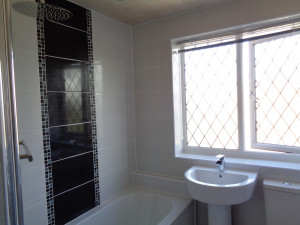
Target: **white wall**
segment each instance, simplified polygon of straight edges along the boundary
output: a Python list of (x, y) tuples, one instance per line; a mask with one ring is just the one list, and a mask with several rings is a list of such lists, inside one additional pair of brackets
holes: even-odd
[[(134, 127), (133, 88), (131, 27), (92, 12), (95, 72), (96, 112), (98, 136), (100, 188), (101, 201), (105, 201), (131, 184), (131, 172), (135, 167), (134, 154), (135, 150)], [(33, 154), (34, 161), (30, 163), (26, 160), (21, 161), (22, 183), (25, 225), (40, 225), (47, 224), (46, 194), (45, 181), (44, 152), (43, 151), (39, 77), (38, 64), (36, 20), (22, 15), (12, 10), (13, 41), (16, 79), (16, 90), (19, 131), (19, 138), (24, 140)]]
[(131, 184), (131, 172), (135, 167), (135, 159), (134, 155), (135, 151), (134, 116), (133, 93), (132, 51), (131, 27), (101, 15), (93, 12), (92, 15), (95, 74), (96, 107), (97, 119), (97, 128), (99, 155), (99, 168), (100, 190), (101, 199), (103, 202), (119, 192), (124, 188)]
[[(231, 27), (285, 16), (299, 13), (300, 5), (300, 0), (237, 0), (226, 4), (159, 20), (133, 27), (133, 45), (135, 100), (136, 130), (136, 146), (137, 170), (142, 172), (166, 175), (182, 178), (185, 171), (191, 166), (196, 164), (201, 165), (205, 163), (210, 166), (214, 166), (214, 162), (208, 162), (174, 158), (174, 152), (172, 90), (171, 43), (171, 39), (198, 34), (202, 33)], [(258, 184), (253, 197), (249, 202), (233, 207), (233, 221), (235, 225), (264, 225), (264, 207), (262, 187), (262, 179), (266, 177), (270, 178), (300, 180), (300, 172), (295, 170), (276, 169), (269, 167), (234, 165), (229, 164), (228, 167), (257, 170), (260, 174)]]

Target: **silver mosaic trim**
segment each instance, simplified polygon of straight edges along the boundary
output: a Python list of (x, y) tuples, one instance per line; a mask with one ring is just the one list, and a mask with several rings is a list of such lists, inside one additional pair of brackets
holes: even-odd
[(95, 201), (96, 205), (100, 205), (100, 194), (99, 177), (98, 156), (98, 149), (97, 134), (96, 113), (95, 97), (94, 80), (94, 70), (93, 49), (92, 28), (91, 11), (87, 9), (86, 11), (87, 19), (87, 27), (88, 49), (88, 62), (90, 81), (90, 89), (91, 95), (90, 93), (91, 114), (92, 134), (93, 148), (93, 152), (94, 174), (95, 196)]
[(46, 63), (45, 48), (44, 25), (44, 7), (42, 4), (37, 19), (37, 28), (38, 50), (39, 69), (40, 85), (41, 109), (42, 122), (43, 142), (45, 169), (46, 193), (47, 207), (48, 225), (55, 225), (54, 204), (53, 184), (52, 175), (51, 150), (50, 139), (49, 123), (48, 108), (47, 85), (46, 74)]

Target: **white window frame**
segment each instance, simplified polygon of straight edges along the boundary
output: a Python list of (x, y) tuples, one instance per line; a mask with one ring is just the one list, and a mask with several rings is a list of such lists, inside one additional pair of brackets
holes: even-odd
[[(238, 134), (238, 148), (236, 149), (232, 149), (226, 148), (225, 150), (228, 151), (233, 151), (242, 150), (244, 146), (243, 143), (244, 143), (243, 126), (243, 121), (244, 117), (243, 113), (244, 109), (240, 107), (239, 106), (239, 105), (243, 105), (243, 101), (242, 99), (243, 93), (242, 85), (243, 87), (242, 69), (240, 64), (239, 66), (239, 60), (240, 62), (242, 44), (239, 43), (234, 45), (236, 45), (236, 52), (237, 62), (236, 66), (237, 72), (236, 76), (237, 86), (237, 108), (238, 114), (237, 112)], [(180, 57), (181, 69), (182, 88), (182, 103), (183, 103), (182, 107), (182, 111), (183, 119), (182, 121), (184, 142), (183, 145), (185, 149), (190, 150), (195, 150), (197, 149), (203, 151), (210, 151), (213, 149), (220, 151), (224, 150), (223, 148), (216, 148), (200, 147), (196, 147), (188, 146), (187, 141), (187, 123), (186, 102), (186, 98), (185, 83), (185, 71), (184, 67), (185, 63), (185, 55), (181, 53)]]
[[(245, 126), (244, 122), (245, 118), (245, 109), (249, 109), (253, 107), (253, 101), (250, 100), (249, 93), (245, 93), (245, 86), (253, 83), (253, 79), (249, 81), (245, 84), (246, 77), (243, 73), (242, 62), (241, 62), (243, 51), (243, 43), (237, 43), (237, 81), (238, 125), (238, 149), (223, 149), (213, 148), (195, 147), (187, 146), (186, 133), (186, 119), (185, 96), (185, 82), (183, 74), (184, 57), (180, 57), (181, 65), (173, 65), (173, 72), (179, 69), (180, 77), (179, 83), (174, 83), (174, 76), (173, 79), (174, 127), (175, 145), (175, 156), (178, 157), (195, 159), (200, 155), (207, 157), (213, 156), (216, 154), (223, 153), (229, 156), (241, 158), (270, 160), (297, 161), (300, 159), (300, 152), (298, 147), (285, 147), (287, 146), (277, 148), (270, 144), (266, 145), (266, 144), (255, 143), (255, 139), (256, 135), (253, 134), (256, 128), (253, 121), (255, 114), (253, 118), (253, 112), (249, 117), (251, 120), (249, 131), (245, 131)], [(255, 28), (258, 29), (275, 26), (281, 23), (287, 23), (291, 21), (300, 19), (300, 15), (293, 16), (256, 23), (231, 28), (207, 33), (192, 37), (189, 36), (190, 40), (197, 39), (203, 39), (218, 35), (221, 36), (230, 33), (237, 33), (237, 36), (242, 31)], [(173, 49), (173, 53), (179, 57), (178, 50), (178, 42), (186, 41), (185, 38), (181, 38), (172, 40)], [(249, 137), (250, 138), (249, 145), (245, 141), (247, 132), (251, 133)], [(181, 95), (181, 103), (174, 95)], [(272, 147), (274, 151), (262, 151), (266, 149), (270, 150), (269, 146)], [(253, 70), (250, 61), (249, 63), (249, 69)], [(181, 105), (180, 113), (177, 106)], [(249, 53), (251, 54), (250, 49), (254, 49), (249, 46)], [(249, 74), (246, 79), (253, 76)], [(249, 97), (249, 102), (244, 100)], [(247, 90), (253, 90), (250, 86)], [(284, 154), (286, 153), (297, 153), (295, 154)], [(256, 41), (251, 41), (253, 45)], [(248, 107), (244, 107), (247, 103)], [(178, 90), (180, 85), (180, 90)]]
[[(260, 149), (265, 150), (282, 152), (289, 153), (293, 153), (300, 154), (300, 147), (291, 146), (287, 146), (274, 144), (261, 143), (257, 142), (256, 137), (257, 139), (256, 128), (256, 115), (255, 111), (256, 107), (256, 97), (254, 94), (255, 92), (255, 84), (256, 78), (255, 69), (255, 60), (250, 60), (250, 77), (249, 75), (250, 83), (250, 91), (254, 96), (250, 98), (251, 104), (250, 112), (251, 128), (251, 148), (256, 149)], [(266, 38), (259, 40), (249, 42), (249, 55), (250, 53), (249, 59), (255, 59), (254, 45), (265, 42), (265, 41), (279, 39), (285, 37), (292, 36), (289, 34), (285, 34), (283, 35), (279, 35), (274, 37)], [(296, 32), (294, 33), (296, 34), (300, 34), (300, 31)]]

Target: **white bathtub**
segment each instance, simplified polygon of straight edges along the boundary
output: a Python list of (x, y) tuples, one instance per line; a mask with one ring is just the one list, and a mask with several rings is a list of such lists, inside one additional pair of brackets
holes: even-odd
[(191, 200), (175, 196), (142, 189), (134, 187), (131, 187), (112, 200), (108, 202), (96, 207), (83, 215), (68, 223), (68, 225), (169, 225), (178, 224), (185, 220), (184, 225), (192, 225), (193, 218), (188, 218), (193, 216), (191, 212), (183, 213), (186, 211), (193, 211), (192, 208)]

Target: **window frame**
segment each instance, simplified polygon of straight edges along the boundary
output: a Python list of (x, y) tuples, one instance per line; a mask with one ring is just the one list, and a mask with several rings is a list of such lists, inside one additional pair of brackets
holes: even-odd
[[(250, 136), (251, 142), (251, 149), (265, 150), (277, 152), (292, 153), (300, 154), (300, 147), (284, 145), (272, 144), (263, 143), (257, 142), (256, 125), (256, 98), (257, 97), (253, 94), (256, 93), (255, 88), (256, 79), (255, 68), (255, 55), (254, 46), (257, 44), (265, 42), (269, 40), (273, 40), (280, 39), (280, 38), (292, 36), (291, 34), (285, 34), (281, 35), (278, 35), (274, 37), (266, 38), (259, 40), (249, 42), (249, 65), (250, 69), (249, 76), (250, 91), (251, 95), (254, 95), (253, 97), (250, 97), (250, 124), (251, 132)], [(296, 31), (293, 35), (299, 35), (300, 31)], [(250, 59), (252, 58), (253, 60)]]
[[(252, 87), (246, 88), (246, 85), (253, 86), (253, 82), (254, 78), (252, 65), (254, 61), (249, 59), (249, 73), (247, 77), (244, 73), (243, 64), (243, 43), (236, 43), (237, 59), (237, 88), (238, 132), (238, 149), (209, 148), (203, 147), (193, 147), (187, 145), (186, 103), (185, 88), (184, 61), (184, 54), (178, 54), (179, 48), (176, 49), (178, 41), (187, 41), (182, 39), (172, 39), (173, 53), (179, 55), (180, 67), (181, 104), (181, 125), (178, 125), (178, 119), (174, 119), (175, 139), (176, 139), (176, 133), (182, 136), (179, 144), (178, 140), (175, 141), (175, 156), (180, 156), (182, 154), (212, 155), (222, 153), (236, 157), (257, 158), (278, 159), (278, 154), (280, 159), (290, 159), (290, 154), (279, 154), (282, 153), (296, 153), (296, 158), (300, 157), (300, 148), (289, 146), (276, 145), (259, 143), (259, 145), (253, 141), (257, 138), (253, 133), (256, 127), (253, 119), (253, 112), (248, 116), (251, 120), (249, 123), (250, 127), (248, 138), (250, 138), (250, 142), (246, 144), (245, 117), (245, 110), (248, 109), (255, 113), (252, 108), (255, 103), (247, 91), (252, 90)], [(279, 19), (246, 25), (218, 31), (215, 31), (200, 35), (201, 40), (208, 39), (213, 35), (218, 37), (226, 36), (226, 34), (234, 32), (238, 38), (244, 30), (251, 29), (259, 30), (268, 27), (274, 27), (279, 24), (292, 22), (290, 17), (285, 17), (287, 18), (279, 20)], [(256, 41), (249, 41), (249, 54), (252, 54), (251, 49), (253, 50), (253, 43), (260, 41), (265, 41), (267, 38)], [(179, 114), (177, 113), (174, 106), (174, 115)], [(244, 81), (248, 79), (247, 85)], [(177, 130), (180, 126), (181, 132)], [(248, 107), (244, 106), (248, 103)], [(300, 15), (296, 18), (299, 19)], [(174, 70), (174, 64), (173, 66), (173, 72)]]
[(242, 85), (243, 87), (242, 69), (240, 65), (238, 65), (240, 55), (242, 51), (241, 48), (242, 48), (241, 43), (237, 43), (236, 46), (236, 56), (237, 58), (236, 67), (237, 75), (236, 73), (237, 91), (237, 100), (236, 98), (237, 104), (237, 118), (238, 140), (238, 145), (237, 149), (221, 148), (195, 147), (197, 146), (188, 146), (187, 139), (187, 129), (186, 96), (186, 88), (185, 83), (186, 85), (185, 74), (185, 54), (181, 54), (180, 56), (181, 70), (181, 77), (182, 83), (181, 81), (182, 97), (182, 114), (183, 120), (182, 118), (183, 136), (184, 141), (183, 143), (183, 147), (188, 150), (193, 150), (198, 149), (207, 151), (213, 149), (221, 151), (223, 150), (230, 151), (237, 151), (241, 150), (241, 146), (243, 148), (244, 137), (241, 131), (243, 131), (243, 120), (244, 116), (243, 113), (244, 109), (240, 109), (239, 105), (243, 105), (243, 92)]

